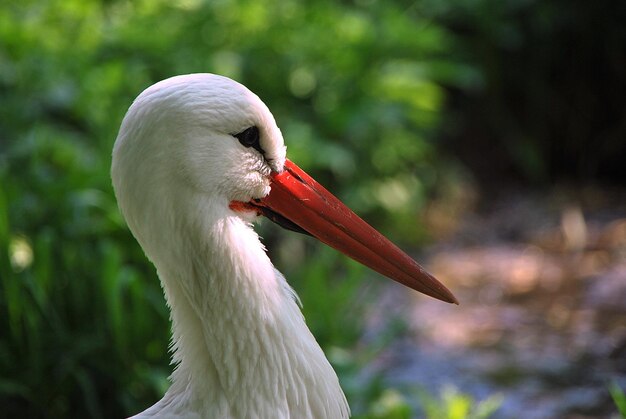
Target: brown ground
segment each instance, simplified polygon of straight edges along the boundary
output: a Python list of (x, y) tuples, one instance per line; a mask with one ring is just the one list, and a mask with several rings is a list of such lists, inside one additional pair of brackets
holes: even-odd
[[(392, 311), (409, 319), (409, 335), (386, 350), (375, 367), (393, 385), (426, 385), (432, 390), (451, 384), (478, 399), (499, 392), (505, 399), (495, 418), (575, 418), (616, 417), (616, 410), (608, 392), (609, 382), (615, 382), (626, 390), (626, 190), (587, 188), (577, 190), (560, 188), (544, 193), (507, 193), (476, 209), (474, 194), (462, 194), (456, 210), (441, 210), (445, 204), (427, 214), (434, 237), (446, 237), (421, 259), (431, 272), (454, 291), (461, 304), (456, 308), (391, 285), (378, 314)], [(385, 316), (372, 315), (373, 328)]]

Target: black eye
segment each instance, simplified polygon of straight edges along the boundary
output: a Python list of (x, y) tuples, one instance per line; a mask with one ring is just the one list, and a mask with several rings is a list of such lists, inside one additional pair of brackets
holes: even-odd
[(266, 152), (261, 148), (259, 140), (260, 140), (259, 135), (259, 131), (256, 126), (252, 126), (237, 134), (232, 135), (237, 138), (242, 145), (246, 147), (251, 147), (259, 151), (262, 155)]

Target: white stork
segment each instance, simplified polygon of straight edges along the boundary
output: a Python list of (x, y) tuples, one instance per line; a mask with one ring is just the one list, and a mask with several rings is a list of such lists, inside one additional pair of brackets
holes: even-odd
[(173, 362), (176, 366), (170, 378), (172, 384), (162, 399), (136, 417), (192, 418), (331, 419), (347, 418), (351, 412), (333, 369), (305, 323), (293, 290), (272, 264), (250, 223), (263, 214), (285, 227), (311, 235), (377, 271), (412, 288), (445, 301), (457, 303), (455, 298), (445, 287), (289, 160), (280, 130), (266, 105), (244, 86), (225, 77), (205, 73), (173, 77), (155, 84), (139, 95), (126, 114), (114, 146), (111, 173), (117, 199), (128, 226), (157, 270), (171, 314)]

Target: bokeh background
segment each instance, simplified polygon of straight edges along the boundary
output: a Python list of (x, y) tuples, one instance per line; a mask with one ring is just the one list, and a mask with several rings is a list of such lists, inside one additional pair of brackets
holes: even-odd
[(626, 410), (626, 18), (626, 2), (573, 0), (357, 0), (353, 1), (23, 0), (0, 3), (0, 416), (29, 418), (120, 417), (138, 412), (158, 400), (167, 387), (169, 322), (158, 279), (118, 213), (109, 178), (110, 153), (121, 119), (134, 97), (150, 84), (178, 73), (215, 72), (243, 82), (269, 105), (285, 135), (289, 156), (369, 221), (431, 269), (462, 300), (459, 307), (438, 303), (394, 284), (309, 239), (262, 222), (259, 227), (273, 259), (299, 293), (309, 325), (337, 369), (356, 418), (572, 418), (615, 417)]

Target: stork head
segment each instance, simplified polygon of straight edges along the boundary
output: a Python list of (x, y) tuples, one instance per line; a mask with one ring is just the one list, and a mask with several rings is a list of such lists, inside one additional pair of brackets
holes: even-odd
[(456, 302), (454, 295), (409, 257), (361, 219), (303, 171), (287, 159), (283, 138), (270, 111), (260, 99), (241, 84), (224, 77), (208, 74), (194, 74), (167, 79), (148, 88), (137, 97), (125, 117), (113, 150), (112, 179), (119, 205), (130, 228), (148, 253), (150, 244), (157, 242), (158, 226), (175, 225), (188, 215), (211, 217), (216, 213), (234, 213), (249, 221), (259, 215), (265, 215), (287, 228), (311, 235), (381, 273), (412, 288), (448, 302)]
[[(247, 201), (266, 196), (269, 192), (269, 176), (271, 172), (281, 171), (285, 160), (285, 148), (282, 136), (270, 111), (258, 97), (242, 85), (225, 77), (208, 74), (195, 74), (167, 79), (147, 88), (133, 103), (124, 119), (113, 152), (112, 177), (120, 205), (124, 212), (145, 193), (172, 193), (171, 189), (199, 193), (227, 203), (233, 200)], [(149, 197), (144, 197), (143, 202), (150, 201)]]

